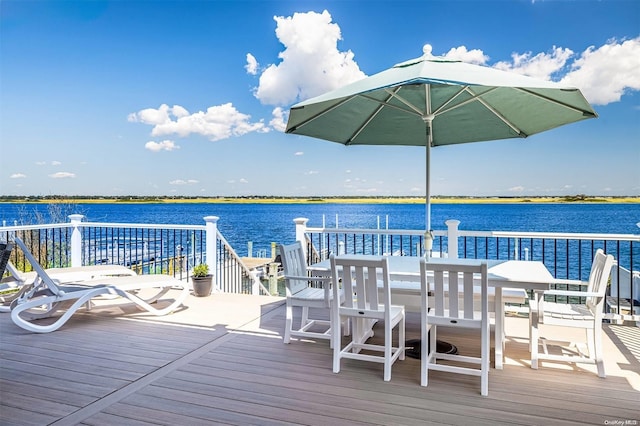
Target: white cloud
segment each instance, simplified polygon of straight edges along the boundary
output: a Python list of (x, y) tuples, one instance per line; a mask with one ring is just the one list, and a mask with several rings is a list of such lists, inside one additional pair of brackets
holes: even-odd
[(239, 183), (246, 184), (248, 183), (248, 180), (244, 178), (241, 178), (239, 181)]
[(559, 81), (564, 84), (577, 87), (581, 90), (587, 100), (594, 105), (606, 105), (613, 102), (618, 102), (625, 93), (640, 90), (640, 73), (636, 70), (640, 69), (640, 36), (638, 38), (620, 41), (613, 39), (600, 47), (589, 46), (577, 59), (571, 61), (575, 56), (573, 51), (567, 48), (555, 47), (548, 53), (539, 53), (534, 55), (530, 52), (522, 54), (512, 53), (512, 62), (499, 62), (493, 65), (496, 68), (547, 80), (556, 80), (554, 76), (564, 75)]
[(508, 191), (513, 192), (520, 192), (524, 191), (525, 188), (522, 186), (516, 186), (509, 188)]
[(175, 150), (180, 149), (180, 146), (176, 145), (173, 141), (169, 140), (165, 140), (160, 142), (150, 141), (145, 144), (145, 149), (155, 152), (164, 151), (171, 151)]
[(423, 189), (418, 187), (412, 187), (411, 189), (410, 187), (410, 192), (421, 192), (419, 193), (423, 192)]
[(207, 137), (211, 142), (235, 136), (240, 136), (252, 132), (265, 132), (269, 130), (262, 121), (254, 123), (250, 122), (250, 116), (239, 112), (230, 102), (222, 105), (209, 107), (206, 112), (201, 111), (191, 114), (184, 108), (178, 105), (171, 107), (164, 104), (157, 109), (145, 109), (129, 115), (128, 120), (132, 122), (140, 122), (154, 126), (151, 132), (151, 136), (161, 136), (174, 134), (180, 137), (187, 137), (194, 133)]
[(512, 62), (501, 61), (493, 65), (493, 67), (499, 69), (545, 80), (551, 80), (553, 75), (563, 69), (574, 52), (569, 49), (559, 48), (554, 46), (550, 53), (539, 53), (534, 55), (530, 52), (521, 54), (517, 53), (512, 53)]
[(258, 67), (258, 63), (256, 59), (252, 54), (248, 53), (246, 56), (247, 63), (245, 66), (245, 68), (248, 74), (255, 75), (257, 74)]
[(300, 156), (304, 155), (304, 152), (300, 151), (296, 152), (295, 151), (294, 156)]
[(319, 171), (313, 170), (311, 170), (304, 173), (306, 175), (314, 175), (319, 174)]
[(11, 174), (10, 177), (12, 179), (17, 179), (26, 178), (27, 176), (25, 174), (21, 173), (13, 173), (15, 174)]
[(170, 185), (187, 185), (196, 184), (200, 182), (198, 180), (190, 179), (186, 180), (178, 179), (169, 182)]
[(176, 118), (181, 118), (189, 115), (189, 113), (186, 109), (179, 105), (175, 105), (171, 108), (166, 104), (162, 104), (158, 109), (148, 108), (135, 113), (129, 114), (128, 121), (133, 122), (139, 122), (152, 125), (161, 125), (172, 121), (171, 115)]
[[(456, 48), (452, 48), (443, 56), (446, 58), (452, 60), (456, 60), (480, 65), (484, 65), (490, 58), (481, 51), (482, 50), (477, 49), (469, 50), (464, 46), (460, 46)], [(427, 47), (425, 46), (423, 50)]]
[(283, 110), (280, 106), (273, 109), (272, 113), (273, 119), (269, 122), (270, 126), (276, 130), (284, 132), (286, 129), (286, 124), (288, 117), (288, 111)]
[(603, 105), (620, 101), (622, 95), (631, 90), (640, 90), (640, 41), (640, 37), (619, 43), (615, 40), (611, 40), (606, 44), (596, 49), (592, 46), (585, 50), (579, 58), (571, 65), (571, 71), (560, 81), (580, 88), (589, 102), (598, 105)]
[(75, 173), (67, 172), (56, 172), (58, 173), (50, 174), (49, 177), (56, 179), (70, 178), (74, 178), (76, 177)]
[(54, 161), (56, 160), (52, 161), (51, 160), (51, 165), (54, 166), (58, 166), (62, 164), (60, 161)]
[(39, 161), (35, 163), (36, 165), (41, 166), (46, 165), (46, 162), (42, 161)]
[(276, 16), (276, 36), (285, 48), (279, 55), (280, 63), (270, 65), (260, 74), (259, 85), (255, 91), (255, 95), (263, 104), (276, 105), (289, 105), (295, 101), (309, 98), (365, 77), (354, 60), (354, 54), (350, 51), (342, 52), (338, 50), (337, 44), (341, 37), (340, 27), (332, 21), (331, 15), (326, 10), (321, 13), (312, 12), (302, 13), (294, 13), (291, 17)]

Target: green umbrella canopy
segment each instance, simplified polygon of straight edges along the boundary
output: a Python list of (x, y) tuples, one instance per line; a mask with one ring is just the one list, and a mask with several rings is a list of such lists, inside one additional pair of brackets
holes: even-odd
[(398, 64), (389, 69), (319, 96), (301, 102), (291, 107), (286, 132), (318, 138), (349, 145), (406, 145), (427, 147), (427, 230), (430, 230), (430, 200), (429, 177), (430, 147), (434, 146), (514, 138), (522, 138), (566, 124), (598, 116), (578, 89), (553, 82), (536, 79), (487, 67), (434, 57), (426, 53), (423, 57)]

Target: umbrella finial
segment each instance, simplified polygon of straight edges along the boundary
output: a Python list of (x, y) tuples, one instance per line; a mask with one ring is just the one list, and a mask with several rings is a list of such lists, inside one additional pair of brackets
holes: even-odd
[(425, 44), (423, 47), (423, 57), (427, 58), (432, 57), (433, 57), (432, 52), (432, 46), (429, 44)]

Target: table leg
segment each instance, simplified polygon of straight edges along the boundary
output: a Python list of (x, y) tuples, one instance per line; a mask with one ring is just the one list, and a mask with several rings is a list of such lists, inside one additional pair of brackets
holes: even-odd
[(504, 338), (504, 306), (502, 298), (502, 287), (495, 287), (495, 328), (494, 333), (495, 355), (495, 369), (503, 369)]

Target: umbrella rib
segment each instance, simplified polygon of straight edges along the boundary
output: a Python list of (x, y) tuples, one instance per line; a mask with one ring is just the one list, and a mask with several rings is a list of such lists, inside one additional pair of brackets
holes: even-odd
[(344, 145), (350, 145), (352, 141), (358, 137), (359, 135), (368, 125), (384, 107), (392, 96), (391, 94), (384, 102), (379, 101), (368, 96), (361, 95), (364, 98), (379, 103), (378, 107), (375, 110), (363, 123), (362, 125), (357, 128), (355, 132), (350, 136)]
[(516, 126), (509, 120), (496, 110), (489, 104), (480, 96), (476, 96), (470, 88), (465, 89), (474, 96), (476, 100), (482, 104), (486, 108), (490, 111), (506, 125), (511, 128), (514, 132), (522, 137), (526, 138), (529, 134), (524, 133), (520, 128)]
[[(445, 111), (445, 107), (451, 103), (453, 101), (466, 90), (469, 86), (461, 86), (461, 89), (456, 93), (448, 100), (444, 103), (435, 111), (433, 111), (432, 115), (436, 116), (440, 114), (456, 108), (458, 106), (455, 106)], [(462, 102), (459, 106), (465, 105), (467, 103), (474, 100), (470, 99), (472, 100)]]
[[(466, 105), (473, 102), (479, 102), (490, 111), (506, 125), (523, 138), (529, 136), (524, 133), (516, 126), (512, 123), (485, 101), (481, 97), (499, 88), (494, 87), (481, 94), (477, 94), (472, 91), (469, 86), (464, 86), (464, 88), (456, 94), (436, 111), (435, 110), (434, 115), (440, 115)], [(472, 97), (447, 109), (443, 108), (463, 92), (468, 92)]]
[(420, 110), (417, 106), (408, 101), (403, 97), (397, 94), (402, 86), (398, 86), (395, 91), (391, 92), (390, 90), (385, 88), (385, 91), (405, 105), (411, 109), (407, 110), (394, 105), (388, 104), (385, 105), (396, 108), (402, 111), (410, 113), (415, 113), (416, 115), (423, 116), (424, 112)]
[[(289, 129), (287, 129), (286, 133), (294, 133), (298, 129), (308, 124), (318, 118), (319, 118), (335, 109), (341, 106), (353, 98), (348, 97), (326, 109), (321, 111), (316, 114), (310, 116), (306, 119), (295, 126)], [(305, 107), (300, 107), (303, 108)]]
[(583, 114), (585, 116), (594, 117), (598, 117), (594, 112), (575, 107), (546, 96), (539, 94), (525, 88), (514, 87), (514, 89), (518, 90), (539, 98), (543, 99), (547, 101), (555, 104)]
[(362, 94), (357, 95), (373, 102), (378, 103), (383, 107), (387, 107), (396, 109), (400, 111), (420, 116), (424, 115), (419, 110), (399, 96), (388, 91), (386, 88), (385, 91), (402, 102), (403, 104), (407, 105), (410, 109), (401, 108), (400, 106), (387, 103), (389, 98), (384, 102), (369, 96)]

